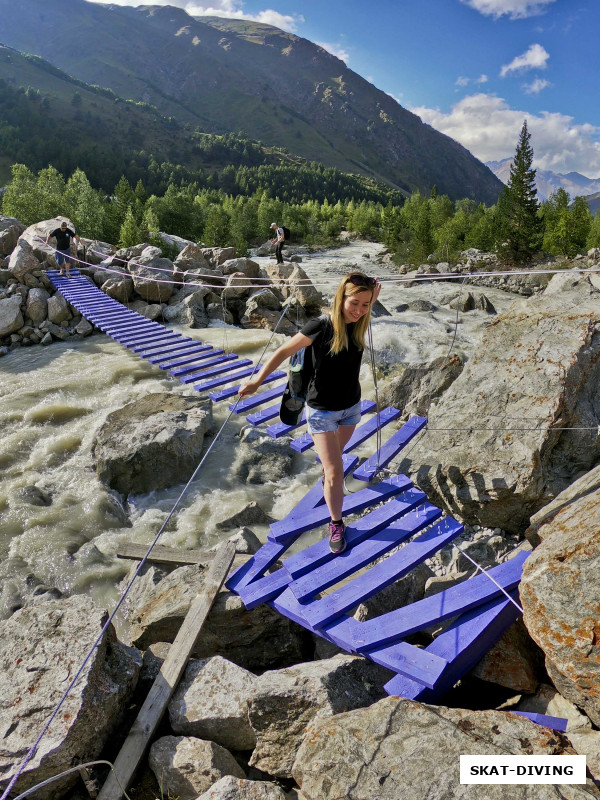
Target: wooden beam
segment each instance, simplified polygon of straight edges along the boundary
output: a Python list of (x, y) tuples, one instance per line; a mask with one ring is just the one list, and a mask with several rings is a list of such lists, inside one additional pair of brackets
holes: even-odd
[[(185, 565), (192, 564), (205, 565), (213, 559), (215, 554), (204, 551), (196, 550), (181, 550), (159, 545), (155, 545), (147, 560), (149, 562), (171, 564), (180, 564)], [(116, 553), (117, 557), (141, 561), (146, 555), (148, 551), (148, 546), (139, 544), (127, 543), (120, 545)]]
[(120, 800), (141, 760), (183, 673), (211, 607), (229, 572), (235, 553), (235, 546), (233, 542), (226, 541), (218, 548), (211, 566), (206, 575), (202, 590), (195, 598), (173, 643), (158, 675), (138, 715), (107, 779), (99, 795), (97, 800)]

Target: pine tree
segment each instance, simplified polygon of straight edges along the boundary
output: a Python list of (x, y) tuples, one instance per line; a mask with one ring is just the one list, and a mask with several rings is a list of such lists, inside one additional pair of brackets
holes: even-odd
[(528, 260), (541, 247), (542, 231), (542, 223), (538, 213), (539, 207), (535, 182), (536, 171), (532, 168), (533, 150), (530, 144), (530, 134), (525, 120), (521, 131), (507, 186), (503, 190), (499, 203), (501, 211), (500, 222), (502, 241), (499, 247), (500, 255), (509, 262), (520, 263)]

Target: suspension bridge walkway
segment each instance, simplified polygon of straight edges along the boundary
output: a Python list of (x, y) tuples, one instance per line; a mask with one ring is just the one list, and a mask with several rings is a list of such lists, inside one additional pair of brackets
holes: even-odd
[[(267, 540), (254, 556), (228, 578), (226, 587), (240, 596), (248, 609), (265, 603), (313, 633), (351, 653), (361, 654), (395, 673), (384, 688), (390, 694), (428, 702), (437, 701), (476, 664), (520, 614), (518, 588), (527, 553), (519, 550), (511, 559), (436, 594), (361, 622), (353, 615), (357, 607), (395, 583), (463, 534), (463, 525), (440, 510), (405, 476), (385, 469), (426, 426), (427, 419), (414, 415), (362, 464), (352, 451), (402, 415), (398, 409), (386, 408), (357, 427), (343, 454), (345, 475), (364, 482), (366, 487), (344, 497), (347, 549), (340, 555), (332, 555), (325, 539), (287, 553), (303, 534), (326, 524), (329, 518), (320, 480), (283, 519), (271, 524)], [(251, 375), (256, 367), (251, 361), (167, 329), (110, 298), (74, 269), (69, 279), (52, 270), (47, 275), (66, 300), (99, 329), (143, 359), (218, 403), (237, 396), (239, 381)], [(305, 424), (304, 415), (296, 427), (275, 421), (288, 374), (278, 370), (267, 378), (273, 385), (228, 407), (273, 438), (288, 436)], [(443, 625), (447, 626), (424, 647), (414, 643), (415, 634)], [(524, 714), (535, 721), (562, 731), (567, 721), (538, 714)], [(302, 454), (314, 445), (310, 434), (302, 433), (291, 441), (291, 447)], [(376, 411), (374, 402), (362, 401), (362, 416)], [(382, 471), (387, 477), (376, 480)]]

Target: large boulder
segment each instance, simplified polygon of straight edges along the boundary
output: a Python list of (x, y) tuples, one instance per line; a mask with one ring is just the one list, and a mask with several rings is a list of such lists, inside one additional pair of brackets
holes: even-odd
[(286, 795), (280, 787), (273, 783), (265, 781), (240, 779), (232, 776), (225, 776), (211, 786), (209, 790), (202, 794), (197, 800), (289, 800), (293, 795)]
[(16, 246), (19, 237), (25, 229), (25, 226), (17, 219), (0, 215), (0, 257), (10, 255)]
[(207, 790), (222, 777), (229, 775), (239, 778), (245, 778), (245, 774), (231, 753), (215, 743), (191, 737), (164, 736), (152, 745), (149, 755), (149, 764), (156, 777), (158, 783), (165, 795), (180, 800), (191, 800)]
[[(248, 611), (239, 596), (222, 588), (210, 611), (201, 636), (194, 647), (193, 656), (202, 659), (219, 655), (248, 670), (259, 671), (299, 661), (309, 636), (303, 629), (264, 603)], [(154, 567), (137, 581), (132, 590), (126, 614), (129, 625), (128, 641), (145, 650), (154, 643), (173, 641), (195, 597), (204, 588), (204, 572), (196, 567), (186, 566), (175, 570), (164, 578)]]
[(35, 324), (42, 322), (48, 315), (48, 305), (49, 293), (45, 290), (41, 288), (34, 288), (29, 291), (26, 307), (26, 316)]
[(21, 311), (21, 296), (18, 294), (4, 299), (0, 299), (0, 338), (8, 336), (23, 327), (24, 321)]
[(201, 271), (201, 270), (210, 269), (210, 265), (199, 246), (195, 244), (187, 244), (180, 252), (174, 262), (174, 268), (176, 272)]
[[(98, 757), (108, 736), (118, 729), (122, 712), (128, 705), (141, 664), (141, 654), (116, 640), (112, 627), (102, 634), (97, 646), (92, 647), (100, 635), (106, 620), (106, 613), (96, 607), (89, 597), (76, 595), (67, 599), (55, 600), (21, 609), (0, 624), (0, 737), (0, 792), (4, 790), (21, 765), (26, 753), (36, 740), (91, 648), (91, 656), (29, 763), (15, 786), (15, 791), (20, 792), (79, 763)], [(79, 778), (75, 773), (37, 791), (35, 796), (40, 800), (62, 796)]]
[(40, 269), (40, 263), (34, 254), (31, 245), (21, 237), (11, 253), (8, 264), (8, 268), (13, 275), (17, 280), (22, 281), (26, 275)]
[(328, 659), (296, 665), (286, 669), (266, 672), (258, 680), (256, 690), (250, 702), (249, 715), (250, 723), (256, 735), (256, 745), (249, 764), (276, 777), (289, 778), (297, 751), (305, 736), (309, 725), (313, 720), (334, 715), (352, 709), (371, 705), (382, 697), (385, 670), (364, 658), (344, 654)]
[(110, 414), (96, 435), (93, 447), (98, 478), (121, 494), (143, 493), (171, 486), (188, 480), (200, 458), (205, 434), (212, 424), (212, 411), (210, 402), (168, 393), (154, 393), (137, 400)]
[(59, 326), (61, 322), (69, 320), (72, 316), (67, 303), (63, 295), (57, 292), (49, 298), (47, 303), (48, 315), (49, 322)]
[[(294, 779), (302, 788), (302, 800), (414, 800), (421, 797), (430, 800), (446, 800), (459, 797), (463, 800), (504, 800), (509, 796), (518, 796), (520, 800), (587, 800), (600, 794), (589, 779), (587, 786), (571, 784), (567, 787), (558, 785), (529, 784), (512, 787), (501, 784), (460, 784), (460, 755), (469, 754), (488, 756), (574, 755), (574, 751), (566, 737), (519, 716), (499, 711), (473, 711), (425, 705), (390, 696), (369, 707), (313, 722), (298, 752), (292, 771)], [(518, 794), (509, 791), (518, 788)]]
[(596, 433), (600, 417), (595, 398), (600, 390), (600, 296), (587, 279), (558, 292), (515, 303), (488, 325), (478, 348), (462, 372), (429, 413), (429, 425), (433, 435), (415, 451), (415, 463), (401, 462), (399, 470), (417, 473), (416, 480), (434, 502), (469, 523), (519, 533), (527, 526), (530, 516), (600, 458), (600, 439)]
[(112, 298), (124, 304), (128, 302), (132, 295), (134, 287), (132, 279), (128, 276), (113, 275), (101, 284), (102, 291)]
[(143, 255), (134, 263), (130, 261), (129, 268), (132, 273), (134, 288), (138, 295), (148, 303), (165, 303), (171, 296), (175, 287), (173, 279), (173, 264), (169, 259), (160, 257), (151, 253), (144, 255), (152, 248), (146, 248)]
[(540, 543), (525, 562), (520, 591), (525, 623), (532, 637), (545, 653), (547, 667), (553, 683), (563, 696), (583, 709), (596, 725), (600, 725), (600, 571), (600, 467), (596, 468), (577, 481), (534, 517), (528, 536)]
[(400, 376), (395, 377), (382, 388), (380, 395), (380, 403), (382, 407), (390, 406), (403, 410), (404, 414), (409, 416), (414, 414), (427, 416), (432, 402), (437, 401), (461, 373), (464, 367), (464, 358), (456, 353), (448, 357), (439, 357), (428, 363), (412, 364), (406, 367)]
[(250, 672), (218, 656), (208, 659), (190, 661), (183, 677), (169, 705), (169, 713), (172, 730), (176, 733), (213, 741), (230, 750), (244, 751), (253, 749), (256, 743), (256, 737), (248, 719), (248, 707), (257, 685), (257, 677)]

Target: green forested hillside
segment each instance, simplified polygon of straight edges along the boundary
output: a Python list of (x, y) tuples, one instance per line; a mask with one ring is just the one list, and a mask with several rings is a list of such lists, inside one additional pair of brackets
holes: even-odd
[[(498, 179), (462, 146), (430, 127), (316, 44), (271, 26), (244, 21), (192, 17), (182, 9), (171, 6), (122, 7), (75, 0), (0, 0), (3, 42), (23, 51), (36, 53), (88, 83), (111, 87), (120, 97), (152, 103), (166, 115), (209, 133), (244, 132), (252, 138), (348, 173), (360, 174), (408, 194), (417, 190), (428, 194), (434, 185), (455, 200), (464, 197), (488, 203), (495, 202), (502, 187)], [(54, 46), (59, 38), (70, 43), (65, 47)]]

